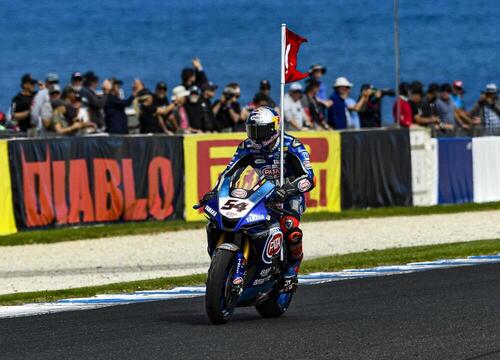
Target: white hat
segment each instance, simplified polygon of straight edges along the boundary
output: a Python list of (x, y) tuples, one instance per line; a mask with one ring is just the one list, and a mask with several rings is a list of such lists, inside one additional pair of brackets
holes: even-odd
[(490, 83), (486, 85), (485, 88), (484, 92), (486, 93), (490, 93), (497, 94), (498, 91), (497, 86), (495, 83)]
[(172, 96), (172, 100), (175, 100), (176, 98), (183, 97), (190, 95), (190, 93), (184, 86), (180, 85), (175, 87), (174, 87), (172, 91), (173, 95)]
[(343, 77), (340, 77), (336, 79), (333, 87), (335, 88), (340, 87), (347, 87), (351, 88), (353, 85), (353, 84), (349, 82), (347, 78)]
[(293, 82), (295, 83), (290, 84), (289, 90), (293, 92), (296, 91), (302, 91), (303, 88), (301, 84), (297, 82)]

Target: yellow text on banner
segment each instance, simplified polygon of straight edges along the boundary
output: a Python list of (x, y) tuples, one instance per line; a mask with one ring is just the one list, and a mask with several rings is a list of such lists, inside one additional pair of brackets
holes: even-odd
[(5, 235), (18, 232), (17, 231), (14, 215), (10, 174), (8, 152), (8, 142), (4, 140), (5, 141), (0, 141), (0, 235)]

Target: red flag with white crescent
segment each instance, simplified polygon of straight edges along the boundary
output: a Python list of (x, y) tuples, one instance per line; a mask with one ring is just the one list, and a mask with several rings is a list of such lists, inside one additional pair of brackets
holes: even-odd
[(302, 73), (296, 69), (297, 65), (297, 57), (300, 46), (303, 42), (307, 42), (307, 39), (297, 34), (286, 28), (286, 35), (285, 58), (285, 83), (295, 82), (303, 79), (307, 77), (309, 73)]

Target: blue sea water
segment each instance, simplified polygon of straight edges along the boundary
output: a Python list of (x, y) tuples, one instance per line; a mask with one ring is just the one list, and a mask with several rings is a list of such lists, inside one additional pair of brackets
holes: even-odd
[[(116, 76), (124, 79), (127, 91), (133, 79), (139, 76), (151, 88), (159, 80), (166, 80), (170, 89), (179, 83), (179, 72), (195, 56), (201, 58), (210, 80), (222, 85), (236, 80), (242, 85), (242, 101), (251, 100), (261, 78), (271, 79), (275, 100), (278, 96), (280, 46), (280, 23), (287, 23), (289, 27), (310, 40), (302, 48), (299, 59), (299, 69), (305, 70), (312, 63), (319, 62), (327, 66), (326, 82), (331, 84), (337, 76), (346, 76), (355, 84), (354, 95), (362, 83), (369, 82), (378, 87), (394, 87), (393, 0), (275, 0), (271, 1), (223, 0), (158, 1), (148, 0), (65, 1), (61, 0), (2, 0), (0, 4), (0, 27), (2, 55), (0, 59), (0, 110), (6, 111), (11, 98), (18, 92), (20, 76), (28, 71), (40, 79), (49, 71), (57, 71), (65, 83), (71, 72), (93, 70), (102, 77)], [(487, 82), (500, 83), (500, 7), (496, 0), (400, 0), (401, 78), (406, 81), (419, 80), (425, 83), (463, 79), (467, 91), (466, 103), (469, 107)], [(388, 103), (384, 111), (385, 118), (390, 118)]]

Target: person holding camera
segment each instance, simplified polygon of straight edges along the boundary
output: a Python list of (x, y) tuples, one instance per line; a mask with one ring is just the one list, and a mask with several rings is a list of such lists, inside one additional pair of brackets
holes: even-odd
[(213, 106), (213, 111), (215, 115), (215, 129), (219, 132), (233, 132), (234, 130), (238, 131), (238, 126), (240, 122), (241, 107), (238, 101), (240, 94), (240, 89), (238, 84), (234, 83), (229, 83), (224, 89), (220, 99), (215, 102)]
[(392, 89), (376, 89), (373, 85), (369, 84), (363, 84), (361, 87), (360, 93), (358, 101), (362, 98), (364, 94), (368, 97), (363, 104), (358, 112), (361, 128), (381, 127), (381, 114), (382, 100), (384, 96), (395, 96), (395, 91)]
[(486, 85), (485, 90), (483, 90), (480, 97), (471, 110), (470, 114), (473, 119), (473, 124), (480, 124), (487, 130), (500, 130), (500, 100), (498, 97), (498, 90), (496, 84), (491, 83)]

